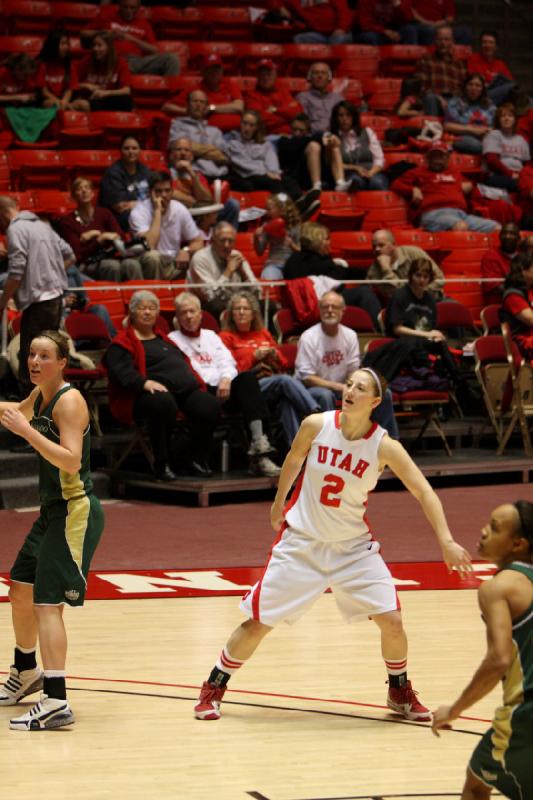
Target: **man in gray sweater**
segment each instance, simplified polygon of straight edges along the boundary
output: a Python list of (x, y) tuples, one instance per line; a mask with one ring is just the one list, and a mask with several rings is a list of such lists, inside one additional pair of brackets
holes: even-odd
[(31, 342), (42, 330), (58, 330), (62, 316), (63, 294), (67, 287), (66, 268), (75, 262), (74, 253), (68, 244), (55, 233), (50, 226), (28, 211), (21, 211), (16, 201), (9, 196), (0, 196), (0, 232), (7, 234), (8, 272), (0, 302), (0, 313), (5, 308), (9, 300), (14, 297), (18, 309), (22, 311), (20, 334), (20, 367), (19, 380), (23, 391), (28, 394), (32, 387), (29, 377), (27, 361)]

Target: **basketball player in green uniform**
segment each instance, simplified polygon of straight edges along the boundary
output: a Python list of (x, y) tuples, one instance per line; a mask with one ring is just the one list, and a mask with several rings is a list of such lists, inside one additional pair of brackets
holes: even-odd
[(503, 705), (497, 708), (491, 728), (486, 732), (471, 757), (461, 800), (488, 800), (493, 788), (511, 800), (532, 800), (533, 791), (533, 503), (521, 500), (511, 504), (500, 505), (492, 513), (489, 524), (483, 528), (478, 550), (482, 559), (495, 563), (498, 568), (496, 575), (479, 588), (479, 604), (487, 629), (487, 652), (471, 681), (452, 705), (439, 707), (434, 713), (432, 726), (435, 733), (446, 727), (464, 711), (491, 691), (501, 678), (503, 682)]
[[(14, 662), (7, 681), (0, 689), (0, 705), (14, 705), (26, 696), (42, 689), (40, 701), (24, 714), (10, 720), (10, 728), (16, 730), (44, 730), (72, 724), (75, 719), (66, 698), (65, 673), (67, 639), (63, 618), (63, 605), (83, 606), (89, 565), (103, 530), (103, 513), (99, 502), (92, 493), (89, 462), (90, 449), (89, 420), (87, 405), (81, 394), (64, 380), (63, 373), (68, 357), (68, 342), (58, 331), (46, 331), (32, 340), (28, 362), (30, 378), (35, 387), (29, 396), (20, 403), (0, 402), (0, 420), (5, 427), (31, 444), (39, 455), (40, 514), (27, 537), (11, 570), (10, 597), (16, 644)], [(37, 666), (36, 654), (37, 639), (39, 643), (44, 672)]]

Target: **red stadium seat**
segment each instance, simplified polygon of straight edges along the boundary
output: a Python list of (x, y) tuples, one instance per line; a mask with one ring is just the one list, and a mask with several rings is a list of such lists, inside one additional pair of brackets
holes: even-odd
[(287, 62), (286, 73), (291, 75), (300, 76), (306, 76), (311, 65), (317, 61), (329, 63), (333, 70), (333, 67), (331, 63), (333, 59), (332, 49), (329, 45), (323, 44), (289, 44), (284, 46), (284, 54)]
[(98, 5), (87, 3), (60, 2), (54, 0), (50, 3), (51, 10), (55, 25), (70, 34), (79, 34), (83, 27), (88, 26), (97, 16), (99, 12)]
[(397, 77), (402, 78), (411, 75), (416, 62), (426, 54), (427, 48), (423, 46), (413, 45), (396, 44), (390, 45), (380, 46), (380, 68), (383, 75), (389, 77)]
[(11, 177), (9, 163), (7, 153), (2, 151), (0, 154), (0, 188), (2, 191), (11, 189)]
[(46, 35), (52, 26), (51, 4), (42, 0), (4, 0), (3, 4), (2, 15), (6, 22), (9, 33), (13, 35), (28, 35), (35, 36)]
[(36, 149), (34, 150), (11, 150), (8, 155), (8, 160), (12, 176), (13, 185), (19, 190), (34, 188), (54, 186), (61, 189), (66, 183), (66, 167), (61, 153), (53, 150)]
[(145, 150), (147, 149), (141, 151), (140, 161), (150, 168), (151, 171), (164, 171), (168, 170), (168, 166), (162, 152), (157, 150)]
[(63, 152), (63, 157), (67, 172), (67, 180), (69, 187), (75, 178), (80, 177), (86, 177), (98, 186), (102, 175), (109, 166), (113, 163), (115, 159), (109, 151), (89, 150), (67, 150)]
[(43, 38), (38, 36), (0, 36), (0, 58), (6, 58), (13, 54), (25, 53), (31, 56), (36, 57), (40, 51), (43, 42)]
[(176, 8), (169, 6), (154, 6), (151, 10), (151, 24), (155, 32), (157, 39), (198, 40), (205, 36), (205, 16), (203, 10), (194, 7)]
[(335, 72), (336, 76), (343, 76), (352, 77), (362, 80), (366, 78), (370, 78), (378, 74), (379, 66), (379, 48), (367, 45), (350, 44), (348, 45), (336, 45), (332, 46), (332, 57), (336, 65)]
[(483, 335), (486, 336), (492, 334), (498, 334), (500, 330), (500, 315), (501, 305), (497, 304), (491, 304), (483, 307), (480, 311), (480, 317), (483, 329)]
[(363, 80), (363, 90), (365, 98), (371, 111), (392, 112), (400, 99), (401, 83), (401, 79), (389, 78), (378, 78), (374, 77)]
[(331, 91), (337, 92), (343, 96), (347, 100), (351, 102), (355, 105), (359, 105), (363, 97), (361, 82), (354, 78), (342, 77), (340, 78), (333, 78), (330, 85)]
[(91, 114), (91, 126), (104, 131), (102, 146), (105, 148), (117, 148), (122, 138), (128, 133), (138, 139), (142, 147), (146, 146), (148, 137), (152, 126), (148, 120), (135, 112), (113, 111), (93, 111)]
[(41, 189), (39, 190), (33, 190), (33, 205), (35, 213), (46, 217), (58, 217), (63, 216), (76, 208), (76, 203), (68, 192), (51, 189)]
[(247, 8), (210, 6), (202, 9), (204, 20), (204, 37), (206, 27), (208, 32), (208, 36), (210, 40), (226, 41), (250, 41), (252, 33), (252, 27), (249, 10)]
[(189, 60), (188, 61), (188, 70), (193, 71), (199, 71), (207, 57), (213, 53), (219, 56), (222, 61), (226, 71), (231, 73), (235, 68), (238, 57), (235, 45), (232, 42), (210, 41), (192, 41), (188, 43)]
[(267, 58), (272, 60), (278, 68), (278, 74), (284, 73), (284, 49), (281, 44), (254, 42), (235, 42), (235, 51), (237, 62), (237, 69), (241, 75), (256, 75), (257, 67), (257, 63), (262, 59)]
[(130, 79), (130, 85), (135, 108), (142, 109), (153, 109), (160, 110), (162, 106), (168, 98), (169, 94), (169, 83), (167, 78), (163, 76), (151, 75), (132, 75)]
[(384, 140), (385, 131), (392, 127), (392, 120), (390, 117), (374, 115), (369, 113), (363, 112), (360, 116), (360, 122), (363, 127), (371, 127), (380, 141)]

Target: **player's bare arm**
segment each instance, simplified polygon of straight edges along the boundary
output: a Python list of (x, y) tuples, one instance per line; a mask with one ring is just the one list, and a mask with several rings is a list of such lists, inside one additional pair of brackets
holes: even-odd
[(450, 570), (455, 567), (461, 575), (472, 572), (470, 553), (454, 540), (447, 523), (441, 502), (433, 489), (420, 470), (401, 444), (385, 435), (380, 445), (379, 454), (381, 468), (388, 466), (420, 504), (435, 533), (443, 554), (443, 559)]
[(39, 390), (35, 387), (27, 398), (19, 402), (10, 402), (6, 401), (0, 402), (0, 420), (1, 422), (5, 411), (12, 409), (20, 411), (27, 420), (31, 419), (33, 415), (33, 406)]
[(487, 651), (482, 661), (471, 680), (457, 699), (450, 706), (440, 706), (434, 714), (432, 728), (436, 735), (438, 730), (448, 726), (468, 708), (488, 694), (499, 682), (505, 674), (511, 663), (512, 657), (512, 617), (509, 602), (509, 593), (513, 591), (512, 584), (515, 577), (502, 573), (480, 587), (478, 595), (479, 605), (486, 625)]
[(304, 419), (288, 453), (284, 461), (279, 478), (277, 492), (271, 510), (271, 525), (278, 531), (283, 521), (283, 509), (288, 494), (302, 467), (308, 454), (314, 439), (322, 428), (322, 414), (313, 414)]

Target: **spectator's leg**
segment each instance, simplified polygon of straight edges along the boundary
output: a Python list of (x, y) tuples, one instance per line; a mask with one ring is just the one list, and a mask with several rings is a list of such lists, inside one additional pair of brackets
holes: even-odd
[(282, 268), (273, 264), (268, 264), (270, 265), (265, 266), (260, 276), (261, 280), (274, 280), (276, 281), (284, 279), (284, 274)]
[(473, 40), (473, 36), (472, 31), (468, 26), (453, 25), (454, 42), (459, 45), (471, 45)]
[(134, 418), (139, 425), (145, 421), (155, 459), (154, 470), (156, 474), (169, 464), (169, 444), (172, 432), (175, 426), (178, 406), (173, 394), (169, 392), (143, 392), (134, 400)]
[(490, 98), (496, 106), (499, 106), (508, 100), (510, 93), (518, 86), (515, 82), (499, 74), (488, 87), (487, 92)]
[(239, 222), (240, 204), (235, 198), (229, 198), (225, 203), (223, 208), (219, 213), (217, 217), (217, 222), (225, 221), (229, 223), (237, 229)]
[[(450, 230), (466, 229), (463, 219), (463, 212), (452, 208), (441, 208), (422, 214), (420, 218), (420, 227), (431, 232)], [(457, 229), (457, 225), (463, 226)]]
[(310, 141), (306, 147), (304, 153), (311, 184), (313, 188), (321, 188), (321, 154), (322, 148), (320, 143), (316, 141)]
[(437, 95), (429, 91), (424, 94), (422, 101), (423, 103), (423, 108), (424, 114), (432, 116), (442, 116), (443, 110), (439, 99)]
[(429, 46), (434, 43), (435, 35), (435, 26), (429, 25), (422, 23), (415, 23), (417, 39), (416, 44), (424, 46)]
[(518, 181), (515, 179), (509, 176), (501, 174), (491, 174), (483, 177), (482, 182), (486, 185), (497, 188), (506, 190), (511, 193), (516, 193), (518, 190)]
[(109, 314), (109, 312), (106, 306), (102, 304), (95, 304), (87, 307), (86, 311), (93, 314), (101, 319), (104, 323), (109, 333), (112, 338), (116, 335), (117, 332)]
[(418, 33), (415, 25), (411, 24), (405, 24), (397, 27), (397, 31), (400, 35), (402, 44), (411, 45), (416, 45), (418, 37)]
[(142, 268), (143, 277), (148, 280), (155, 279), (160, 277), (161, 255), (157, 250), (150, 250), (143, 255), (142, 255), (140, 260)]
[(365, 32), (361, 32), (353, 35), (353, 42), (375, 46), (378, 46), (382, 44), (391, 44), (390, 40), (386, 37), (376, 32), (367, 31)]
[(176, 54), (168, 53), (161, 53), (143, 56), (132, 56), (128, 57), (128, 64), (131, 72), (135, 74), (153, 74), (163, 76), (176, 76), (180, 74), (180, 62), (179, 58)]
[(345, 44), (349, 44), (353, 42), (353, 37), (351, 32), (341, 32), (336, 34), (329, 35), (328, 43), (332, 45)]
[(293, 40), (295, 43), (310, 44), (328, 44), (328, 37), (318, 32), (311, 31), (300, 33), (295, 35)]
[(117, 259), (106, 258), (101, 260), (98, 265), (98, 279), (101, 280), (113, 282), (119, 282), (123, 279), (122, 274), (121, 261)]
[(221, 403), (216, 397), (207, 392), (196, 389), (186, 396), (177, 398), (181, 409), (190, 421), (192, 437), (192, 455), (194, 461), (208, 462), (211, 456), (213, 448), (213, 435), (220, 415)]
[(126, 258), (120, 261), (121, 271), (121, 280), (143, 280), (143, 271), (140, 260), (134, 258)]
[(464, 220), (467, 225), (467, 229), (471, 231), (486, 233), (490, 233), (501, 229), (501, 224), (493, 220), (466, 213)]
[(373, 412), (371, 418), (385, 429), (393, 439), (399, 439), (399, 431), (397, 421), (394, 414), (392, 395), (390, 389), (387, 389), (381, 402)]
[(482, 146), (481, 139), (475, 136), (466, 134), (459, 137), (453, 144), (453, 149), (460, 153), (477, 155), (482, 153)]
[(322, 412), (336, 409), (336, 394), (330, 389), (323, 387), (306, 387), (309, 393), (313, 398)]
[(288, 375), (276, 375), (269, 377), (259, 379), (259, 385), (269, 405), (277, 405), (281, 422), (289, 445), (290, 446), (300, 427), (301, 418), (317, 410), (317, 404), (303, 385), (296, 379)]
[(389, 186), (389, 182), (387, 177), (384, 172), (380, 172), (368, 179), (367, 188), (369, 190), (375, 190), (382, 191), (387, 190)]

